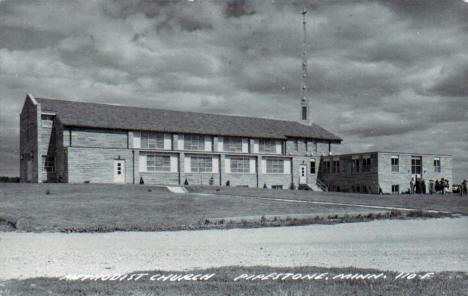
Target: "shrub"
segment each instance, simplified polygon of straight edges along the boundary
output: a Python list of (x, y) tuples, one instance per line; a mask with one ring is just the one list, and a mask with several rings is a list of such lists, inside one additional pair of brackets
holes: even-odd
[(226, 186), (229, 187), (230, 185), (230, 180), (227, 180), (226, 182)]
[(144, 183), (143, 177), (140, 177), (140, 179), (139, 184), (143, 185)]
[(263, 188), (266, 189), (267, 188), (267, 184), (265, 182)]
[(49, 189), (47, 189), (45, 193), (46, 195), (50, 195), (50, 193), (51, 193)]
[(189, 183), (187, 179), (185, 179), (184, 185), (187, 186), (189, 185)]

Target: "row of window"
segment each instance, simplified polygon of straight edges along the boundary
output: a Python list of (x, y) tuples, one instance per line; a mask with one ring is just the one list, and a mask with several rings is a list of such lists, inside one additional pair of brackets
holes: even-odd
[[(169, 155), (165, 155), (146, 153), (146, 161), (147, 171), (152, 172), (171, 172), (171, 161)], [(213, 156), (191, 156), (190, 159), (191, 172), (213, 172)], [(250, 158), (246, 157), (230, 157), (230, 173), (243, 173), (247, 174), (252, 172)], [(266, 173), (284, 173), (284, 159), (266, 159)]]
[[(361, 164), (361, 160), (357, 158), (352, 160), (352, 169), (351, 169), (353, 173), (364, 172), (369, 172), (371, 169), (371, 158), (362, 158), (362, 167)], [(323, 171), (326, 173), (340, 173), (340, 161), (338, 160), (328, 161), (330, 160), (323, 160)], [(411, 160), (411, 174), (422, 174), (422, 162), (421, 157), (413, 157)], [(391, 159), (391, 172), (399, 172), (399, 157), (394, 155)], [(434, 168), (434, 172), (441, 172), (441, 165), (440, 158), (434, 158), (433, 164)], [(315, 162), (313, 171), (315, 172)], [(311, 168), (311, 174), (312, 172), (312, 166)]]
[[(411, 160), (411, 173), (414, 174), (421, 174), (422, 172), (422, 161), (421, 157), (413, 157)], [(400, 171), (399, 164), (399, 157), (397, 156), (392, 156), (391, 161), (391, 171), (394, 172), (398, 172)], [(441, 172), (441, 165), (440, 158), (434, 158), (433, 160), (433, 164), (434, 172)]]
[[(140, 148), (149, 149), (164, 149), (164, 134), (156, 132), (141, 132)], [(206, 138), (210, 136), (187, 134), (184, 137), (184, 144), (183, 146), (184, 150), (199, 151), (205, 151), (207, 143)], [(223, 137), (223, 151), (228, 152), (243, 152), (243, 142), (247, 139), (240, 137)], [(277, 153), (277, 141), (268, 139), (259, 139), (258, 144), (260, 153)], [(212, 143), (209, 140), (208, 143)]]

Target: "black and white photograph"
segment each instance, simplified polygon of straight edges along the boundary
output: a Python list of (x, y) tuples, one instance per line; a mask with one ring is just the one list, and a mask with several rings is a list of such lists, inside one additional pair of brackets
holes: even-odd
[(468, 295), (468, 0), (0, 0), (0, 296), (19, 295), (273, 295)]

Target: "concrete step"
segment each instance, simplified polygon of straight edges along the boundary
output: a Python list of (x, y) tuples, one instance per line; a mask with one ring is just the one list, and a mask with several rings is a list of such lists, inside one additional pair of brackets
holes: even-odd
[(178, 194), (183, 194), (188, 193), (188, 191), (185, 187), (179, 186), (167, 186), (167, 188), (170, 192)]

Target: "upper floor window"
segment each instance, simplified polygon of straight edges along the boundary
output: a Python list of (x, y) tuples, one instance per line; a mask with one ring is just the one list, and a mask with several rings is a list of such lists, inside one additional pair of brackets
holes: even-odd
[(147, 160), (147, 170), (153, 172), (169, 172), (171, 167), (170, 162), (170, 156), (168, 155), (148, 154), (146, 154)]
[(275, 140), (261, 139), (259, 141), (259, 151), (262, 153), (275, 153), (276, 151), (276, 142)]
[(141, 148), (158, 149), (164, 149), (164, 134), (160, 133), (152, 132), (141, 132)]
[(205, 137), (200, 135), (185, 135), (184, 138), (184, 149), (187, 150), (205, 150)]
[(340, 171), (340, 161), (338, 160), (334, 160), (332, 163), (332, 173), (339, 173)]
[(434, 158), (434, 172), (441, 172), (441, 167), (440, 158)]
[(212, 157), (200, 156), (191, 156), (191, 171), (194, 172), (212, 172)]
[(411, 168), (412, 174), (421, 174), (421, 167), (422, 169), (421, 162), (421, 158), (419, 157), (413, 157), (411, 160)]
[(365, 157), (364, 159), (363, 157), (362, 164), (362, 170), (363, 172), (367, 172), (370, 171), (371, 165), (371, 158), (369, 157)]
[(242, 138), (238, 137), (225, 137), (224, 140), (224, 151), (235, 152), (242, 152)]
[(266, 173), (284, 173), (284, 160), (282, 159), (266, 159)]
[(356, 172), (356, 173), (360, 171), (359, 166), (360, 168), (360, 163), (359, 158), (355, 158), (357, 159), (353, 159), (352, 162), (352, 172)]
[(42, 114), (41, 117), (41, 126), (44, 127), (53, 127), (54, 121), (54, 115), (50, 115)]
[(392, 172), (399, 172), (399, 157), (397, 156), (392, 156), (391, 161), (391, 168)]
[(234, 173), (250, 173), (250, 162), (249, 158), (245, 157), (232, 157), (231, 160), (231, 172)]

